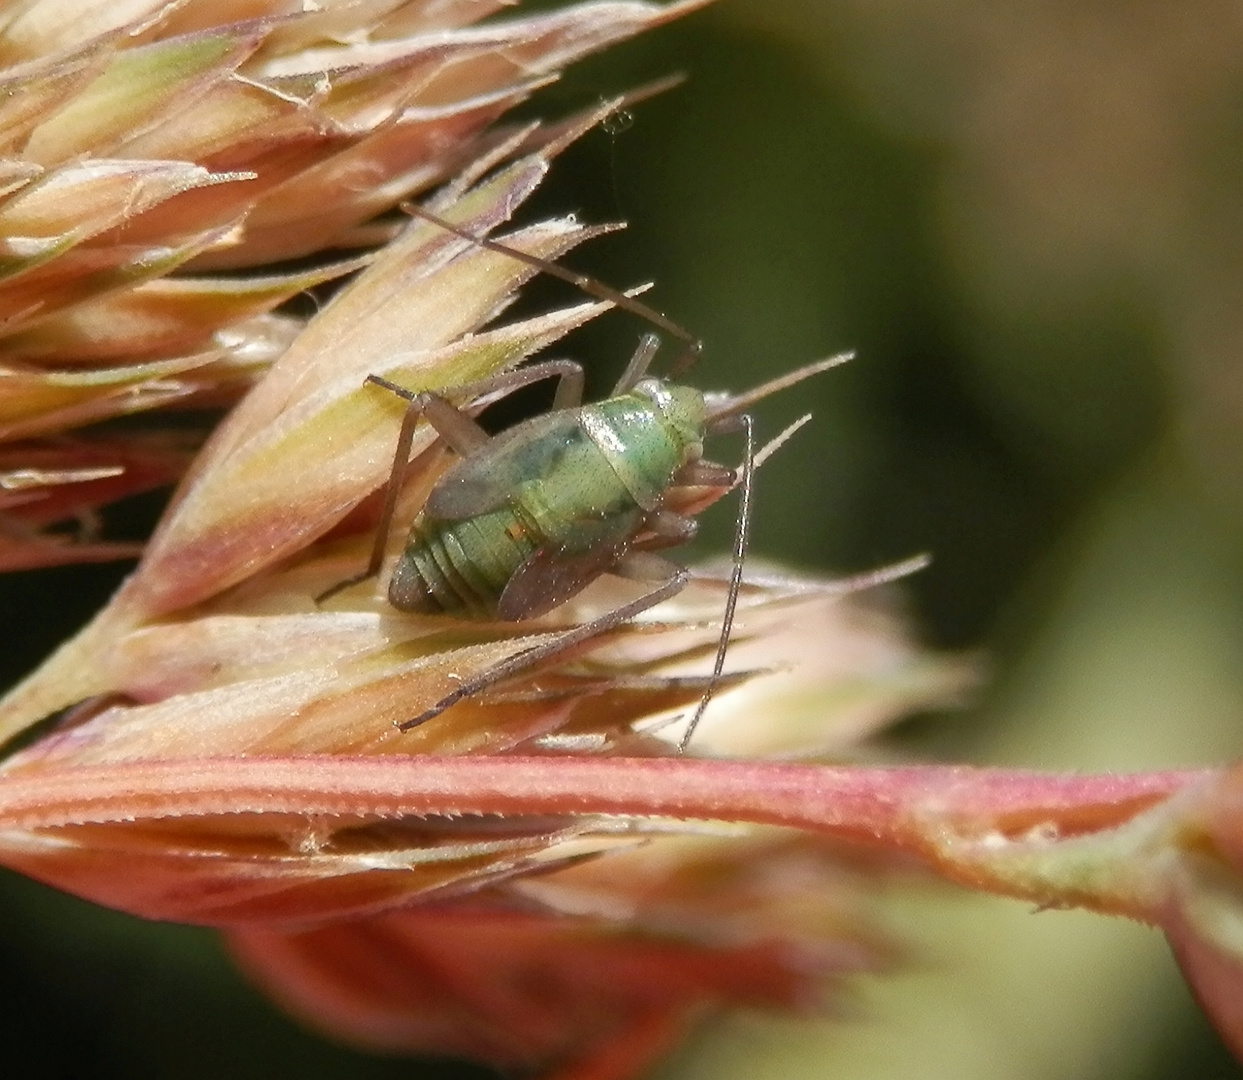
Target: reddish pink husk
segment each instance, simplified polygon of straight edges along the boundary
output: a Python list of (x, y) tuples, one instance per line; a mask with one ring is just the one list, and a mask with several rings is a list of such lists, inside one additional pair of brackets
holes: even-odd
[[(1164, 894), (1155, 888), (1137, 887), (1124, 852), (1113, 869), (1103, 847), (1092, 887), (1084, 883), (1079, 852), (1085, 840), (1098, 841), (1210, 774), (1191, 772), (1073, 777), (952, 767), (873, 769), (702, 760), (480, 757), (284, 757), (135, 762), (9, 775), (0, 784), (0, 824), (6, 831), (0, 856), (5, 863), (84, 896), (150, 917), (219, 923), (306, 918), (312, 911), (230, 905), (226, 911), (195, 910), (194, 880), (211, 880), (213, 893), (225, 886), (211, 866), (163, 847), (150, 873), (170, 878), (163, 889), (149, 875), (116, 874), (112, 860), (76, 847), (29, 845), (19, 840), (86, 828), (102, 840), (101, 827), (119, 831), (161, 829), (192, 816), (196, 831), (207, 830), (211, 819), (225, 823), (259, 817), (371, 821), (415, 815), (599, 815), (739, 821), (790, 826), (916, 854), (951, 880), (1049, 905), (1078, 905), (1159, 922)], [(144, 895), (127, 899), (131, 885)]]

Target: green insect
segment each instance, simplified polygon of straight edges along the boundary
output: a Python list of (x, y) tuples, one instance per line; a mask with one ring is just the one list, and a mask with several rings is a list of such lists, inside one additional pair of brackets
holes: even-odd
[[(685, 749), (721, 675), (741, 582), (749, 528), (756, 457), (752, 418), (745, 410), (761, 398), (848, 359), (847, 355), (815, 363), (739, 396), (707, 394), (673, 380), (700, 353), (700, 342), (652, 308), (617, 290), (558, 265), (466, 231), (417, 207), (412, 212), (479, 246), (506, 254), (634, 313), (681, 340), (685, 348), (666, 379), (647, 374), (660, 343), (655, 334), (645, 334), (611, 396), (597, 403), (582, 404), (584, 374), (581, 365), (569, 360), (546, 361), (457, 388), (454, 395), (469, 402), (552, 378), (559, 380), (552, 410), (493, 436), (446, 398), (434, 392), (413, 392), (373, 375), (367, 381), (408, 400), (370, 566), (356, 581), (378, 572), (418, 420), (427, 420), (460, 459), (439, 479), (413, 525), (388, 587), (388, 600), (400, 610), (512, 621), (532, 619), (556, 608), (606, 572), (653, 585), (645, 594), (551, 640), (520, 653), (465, 682), (431, 708), (398, 726), (407, 731), (501, 680), (621, 624), (678, 593), (689, 579), (689, 570), (657, 552), (693, 538), (697, 522), (665, 505), (670, 493), (681, 486), (742, 490), (733, 546), (734, 561), (713, 674), (679, 744)], [(727, 431), (742, 431), (746, 443), (738, 471), (703, 458), (704, 438)]]

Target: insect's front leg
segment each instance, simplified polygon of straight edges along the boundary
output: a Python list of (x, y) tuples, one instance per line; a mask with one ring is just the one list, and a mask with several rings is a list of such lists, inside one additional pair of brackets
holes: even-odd
[(659, 509), (645, 517), (641, 531), (646, 535), (634, 546), (644, 552), (662, 548), (680, 546), (694, 539), (698, 531), (698, 523), (694, 518), (668, 509)]
[(611, 397), (630, 392), (647, 372), (660, 345), (660, 339), (654, 334), (643, 334), (635, 351), (611, 393)]
[(712, 462), (700, 459), (683, 466), (675, 476), (674, 483), (680, 486), (698, 486), (731, 489), (739, 479), (738, 470)]

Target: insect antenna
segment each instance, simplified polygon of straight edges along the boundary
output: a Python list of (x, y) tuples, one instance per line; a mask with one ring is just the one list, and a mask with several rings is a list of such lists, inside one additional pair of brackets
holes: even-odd
[(847, 351), (804, 366), (768, 381), (741, 394), (734, 395), (726, 394), (711, 395), (709, 417), (710, 423), (728, 417), (739, 416), (758, 402), (818, 374), (841, 365), (853, 359), (856, 354), (852, 351)]
[[(678, 745), (679, 754), (684, 753), (713, 696), (722, 675), (739, 593), (742, 585), (744, 563), (749, 541), (755, 461), (753, 417), (746, 413), (728, 418), (742, 427), (745, 433), (745, 445), (740, 484), (740, 499), (735, 531), (732, 569), (715, 661), (711, 677)], [(719, 431), (733, 425), (728, 423), (717, 427)]]
[(553, 262), (506, 245), (488, 237), (477, 235), (434, 213), (412, 203), (405, 203), (403, 208), (407, 213), (424, 219), (478, 246), (513, 258), (572, 285), (588, 295), (608, 302), (646, 321), (682, 343), (684, 347), (670, 366), (670, 377), (678, 377), (692, 366), (702, 351), (703, 345), (701, 340), (657, 310), (628, 294), (593, 278)]

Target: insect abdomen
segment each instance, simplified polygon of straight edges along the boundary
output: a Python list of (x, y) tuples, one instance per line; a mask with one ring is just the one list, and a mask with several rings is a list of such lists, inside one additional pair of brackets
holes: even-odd
[(400, 610), (462, 612), (485, 617), (495, 614), (497, 600), (510, 578), (539, 545), (541, 537), (510, 507), (462, 520), (440, 521), (421, 518), (415, 522), (389, 585), (389, 601)]

